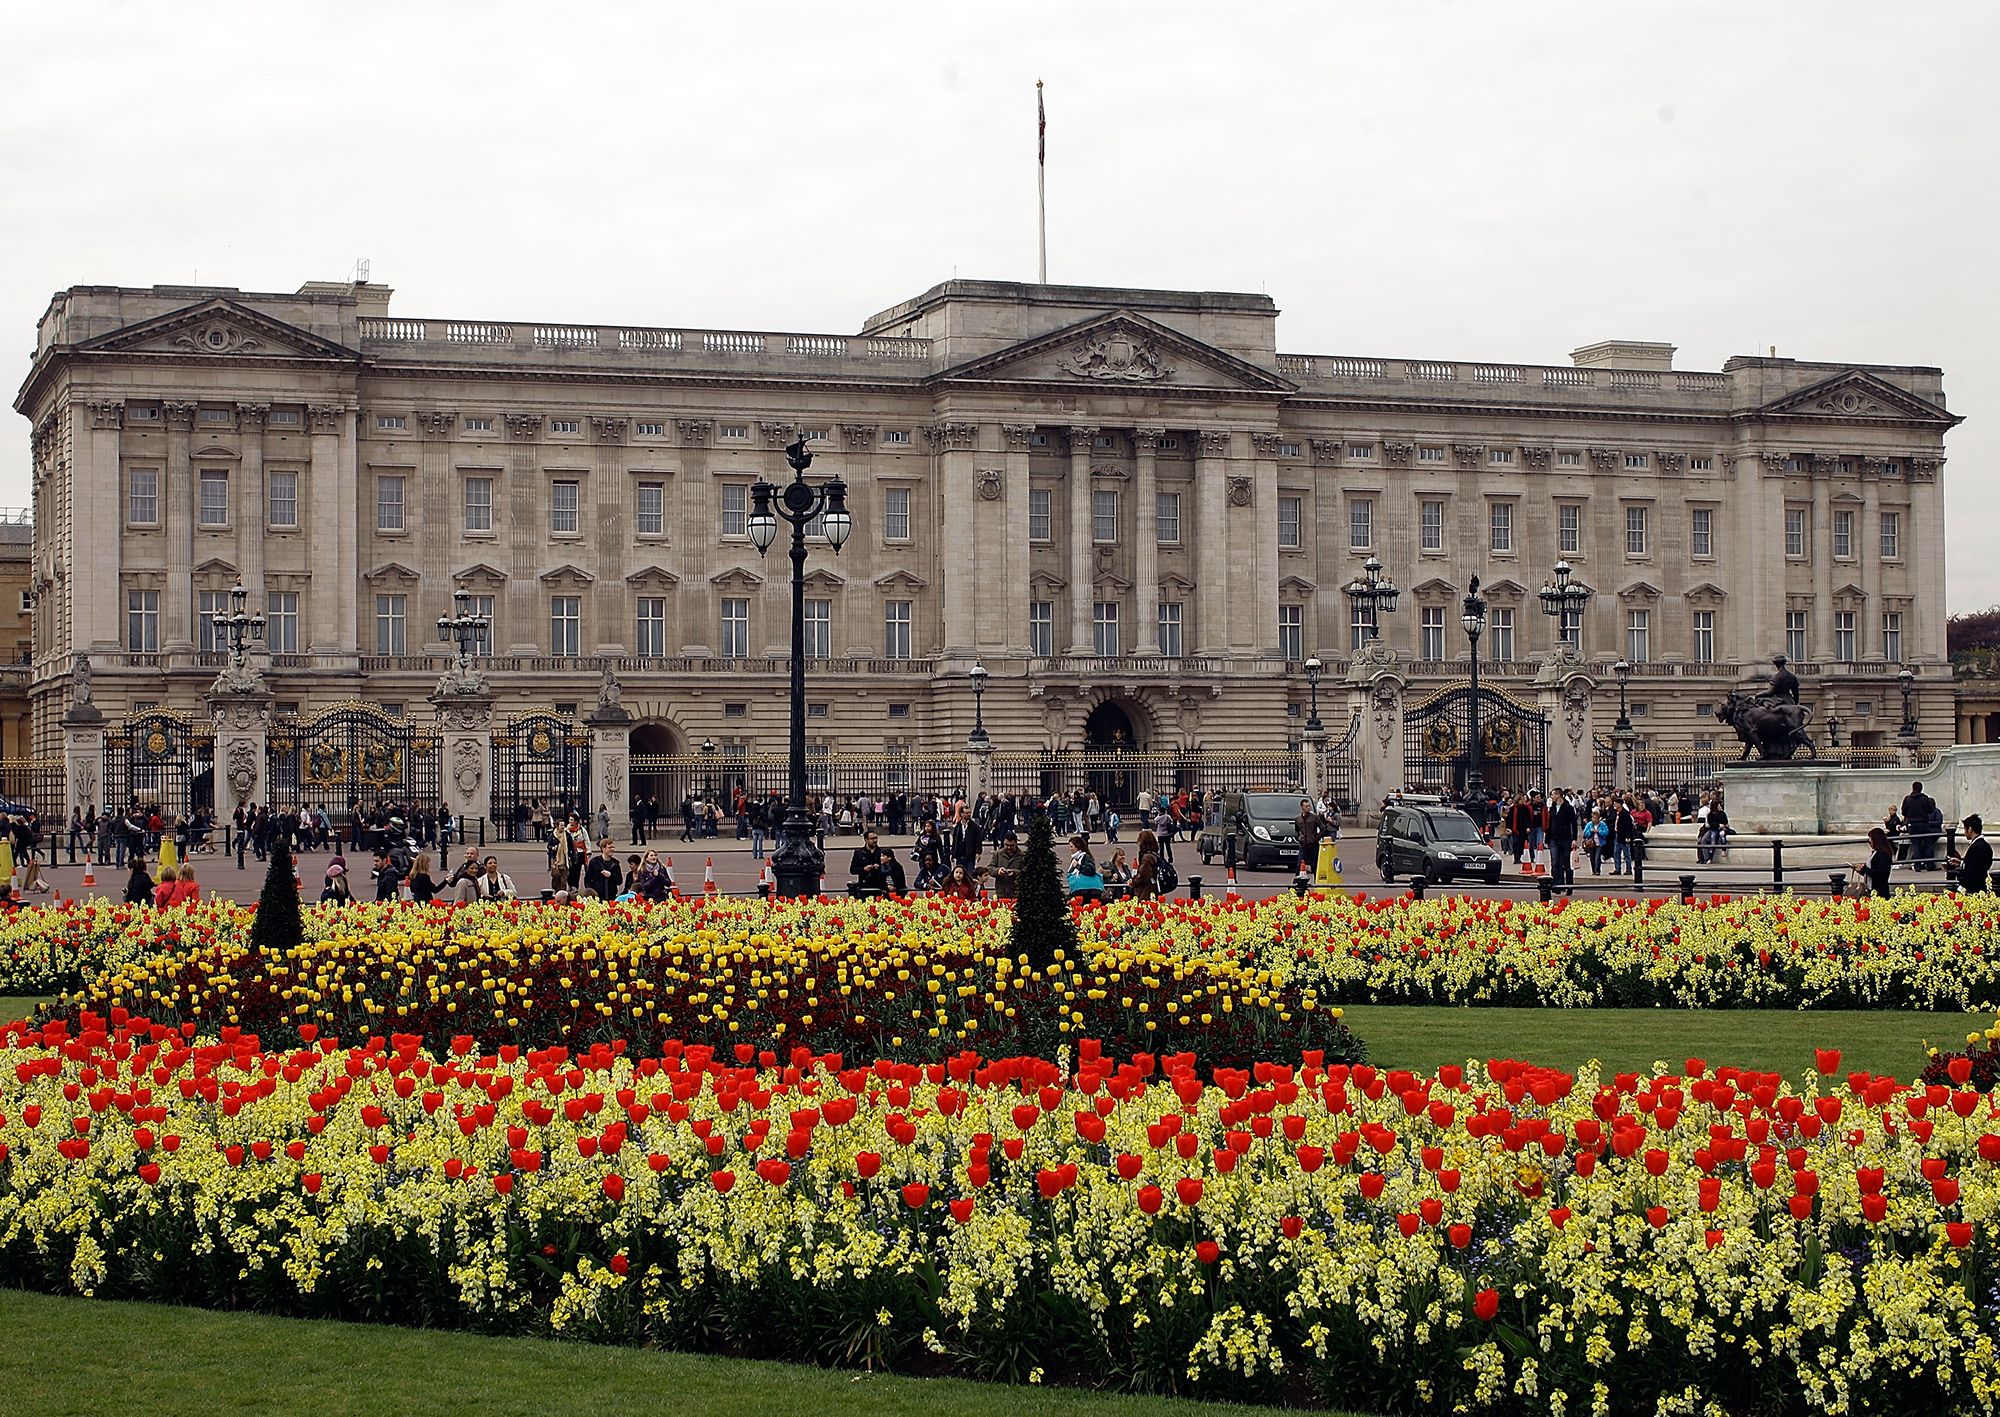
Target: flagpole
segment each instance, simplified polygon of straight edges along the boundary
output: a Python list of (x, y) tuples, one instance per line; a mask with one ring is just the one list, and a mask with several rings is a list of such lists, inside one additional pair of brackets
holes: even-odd
[(1039, 243), (1039, 284), (1047, 284), (1046, 239), (1046, 193), (1045, 186), (1046, 120), (1042, 96), (1043, 82), (1037, 79), (1038, 136), (1038, 221)]

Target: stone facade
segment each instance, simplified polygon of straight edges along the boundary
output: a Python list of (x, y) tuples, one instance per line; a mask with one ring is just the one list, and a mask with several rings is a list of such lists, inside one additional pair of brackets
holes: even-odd
[[(1278, 353), (1276, 305), (1266, 296), (949, 281), (838, 336), (394, 317), (380, 285), (310, 283), (291, 296), (202, 287), (70, 288), (49, 305), (16, 407), (34, 426), (34, 748), (59, 755), (73, 659), (87, 653), (106, 718), (154, 703), (199, 713), (222, 656), (201, 625), (239, 578), (272, 617), (266, 677), (278, 712), (358, 698), (422, 714), (448, 655), (432, 626), (461, 588), (491, 608), (493, 713), (590, 706), (606, 658), (623, 682), (633, 751), (684, 752), (705, 738), (758, 752), (782, 752), (789, 625), (785, 562), (756, 554), (740, 517), (751, 481), (788, 477), (782, 446), (803, 433), (821, 474), (849, 481), (856, 529), (841, 555), (813, 546), (812, 739), (836, 750), (956, 749), (973, 723), (966, 669), (986, 665), (985, 722), (998, 749), (1078, 746), (1116, 722), (1141, 747), (1280, 747), (1299, 738), (1308, 691), (1298, 661), (1317, 655), (1337, 687), (1355, 645), (1344, 587), (1373, 552), (1406, 592), (1382, 630), (1414, 697), (1464, 673), (1458, 599), (1476, 572), (1492, 605), (1485, 674), (1529, 704), (1555, 635), (1535, 596), (1560, 554), (1594, 593), (1580, 633), (1596, 725), (1617, 713), (1611, 659), (1631, 657), (1634, 728), (1654, 748), (1728, 747), (1726, 730), (1696, 715), (1778, 649), (1791, 649), (1810, 700), (1837, 714), (1858, 745), (1894, 737), (1899, 666), (1915, 668), (1926, 739), (1944, 742), (1955, 724), (1944, 642), (1943, 435), (1953, 424), (1937, 369), (1735, 357), (1719, 372), (1674, 371), (1670, 346), (1606, 341), (1551, 367)], [(1324, 704), (1337, 738), (1350, 709)]]

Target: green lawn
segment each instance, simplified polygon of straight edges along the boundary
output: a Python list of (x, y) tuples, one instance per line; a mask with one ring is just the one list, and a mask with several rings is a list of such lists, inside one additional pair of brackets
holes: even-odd
[(1938, 1046), (1961, 1046), (1973, 1016), (1895, 1011), (1845, 1011), (1481, 1008), (1358, 1005), (1345, 1008), (1346, 1022), (1367, 1042), (1371, 1063), (1430, 1071), (1445, 1063), (1507, 1056), (1571, 1070), (1593, 1057), (1617, 1071), (1646, 1070), (1656, 1059), (1678, 1065), (1689, 1057), (1794, 1075), (1814, 1065), (1814, 1047), (1837, 1047), (1843, 1052), (1842, 1071), (1862, 1070), (1911, 1079), (1924, 1067), (1924, 1039)]
[[(1433, 1072), (1440, 1064), (1495, 1057), (1513, 1057), (1570, 1069), (1594, 1057), (1615, 1070), (1645, 1070), (1656, 1060), (1677, 1064), (1691, 1056), (1791, 1075), (1812, 1065), (1814, 1047), (1839, 1047), (1844, 1067), (1911, 1078), (1924, 1066), (1924, 1040), (1942, 1047), (1959, 1046), (1972, 1023), (1969, 1016), (1895, 1011), (1678, 1010), (1618, 1009), (1463, 1008), (1387, 1005), (1348, 1005), (1346, 1020), (1369, 1045), (1371, 1062)], [(47, 999), (0, 995), (0, 1022), (20, 1017)]]
[(16, 996), (0, 995), (0, 1023), (10, 1022), (24, 1017), (43, 1004), (50, 1002), (47, 996)]
[(646, 1413), (686, 1413), (712, 1417), (762, 1417), (777, 1412), (853, 1414), (857, 1417), (1063, 1417), (1245, 1417), (1268, 1410), (1201, 1402), (1127, 1398), (1079, 1391), (899, 1377), (537, 1340), (511, 1339), (0, 1292), (0, 1413), (10, 1417), (118, 1417), (140, 1411), (151, 1417), (320, 1413), (354, 1417), (507, 1417), (547, 1417), (626, 1417)]

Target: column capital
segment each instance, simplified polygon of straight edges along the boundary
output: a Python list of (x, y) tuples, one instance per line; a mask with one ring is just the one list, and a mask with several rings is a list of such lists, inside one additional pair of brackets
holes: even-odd
[(311, 405), (306, 409), (309, 431), (313, 434), (337, 434), (340, 430), (340, 422), (346, 411), (343, 407), (337, 404), (330, 405)]
[(270, 408), (269, 403), (256, 403), (240, 402), (235, 405), (239, 430), (246, 433), (263, 432)]
[(926, 426), (924, 432), (933, 452), (970, 450), (974, 447), (979, 427), (976, 423), (957, 421), (949, 421)]
[(183, 402), (165, 402), (162, 406), (163, 419), (171, 431), (182, 432), (191, 431), (197, 408), (196, 404)]
[[(124, 403), (120, 401), (93, 401), (86, 404), (91, 416), (91, 428), (103, 430), (116, 430), (122, 426)], [(38, 427), (34, 432), (34, 443), (37, 460), (42, 450), (43, 436), (42, 429)]]
[(1156, 450), (1160, 439), (1165, 436), (1165, 429), (1160, 427), (1134, 427), (1132, 431), (1135, 451), (1141, 453), (1152, 453)]
[(1273, 458), (1278, 457), (1282, 441), (1281, 436), (1274, 432), (1253, 432), (1251, 436), (1254, 449), (1260, 458)]
[(1036, 429), (1036, 424), (1002, 424), (1002, 430), (1009, 451), (1026, 451), (1031, 445), (1031, 441)]
[(416, 415), (420, 426), (427, 436), (440, 438), (447, 437), (454, 431), (458, 415), (455, 411), (443, 410), (418, 411)]
[(1232, 435), (1229, 429), (1202, 429), (1197, 432), (1200, 454), (1205, 457), (1216, 457), (1225, 456), (1229, 453)]
[(590, 423), (595, 441), (602, 444), (622, 444), (625, 440), (629, 421), (623, 417), (591, 416)]
[(702, 446), (708, 442), (713, 426), (712, 420), (691, 418), (683, 418), (674, 420), (680, 441), (683, 446)]
[(1068, 428), (1068, 437), (1072, 454), (1089, 451), (1100, 429), (1095, 425), (1073, 425)]

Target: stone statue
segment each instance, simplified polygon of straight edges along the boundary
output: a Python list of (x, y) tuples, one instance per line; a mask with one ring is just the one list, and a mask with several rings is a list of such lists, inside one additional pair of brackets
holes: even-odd
[(618, 708), (622, 701), (622, 684), (614, 671), (611, 660), (607, 658), (603, 664), (597, 704), (599, 711)]
[(464, 658), (456, 661), (438, 680), (433, 696), (439, 698), (448, 698), (468, 696), (484, 696), (488, 691), (485, 675), (474, 667), (475, 661), (470, 658)]
[(1744, 747), (1738, 761), (1746, 760), (1754, 746), (1762, 762), (1791, 760), (1802, 747), (1807, 757), (1816, 757), (1816, 747), (1804, 729), (1812, 710), (1793, 699), (1785, 699), (1773, 693), (1752, 694), (1737, 690), (1728, 695), (1715, 709), (1715, 716), (1735, 730)]
[(76, 654), (73, 664), (71, 688), (71, 708), (80, 708), (91, 706), (93, 702), (92, 695), (91, 666), (88, 654)]

